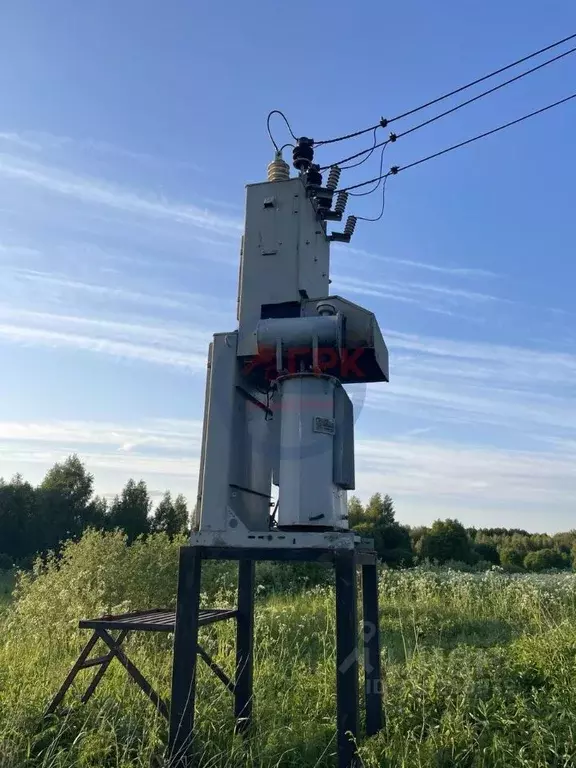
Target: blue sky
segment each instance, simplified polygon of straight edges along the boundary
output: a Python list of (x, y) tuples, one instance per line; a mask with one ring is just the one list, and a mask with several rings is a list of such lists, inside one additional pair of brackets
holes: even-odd
[[(576, 9), (571, 2), (429, 2), (330, 4), (255, 2), (214, 4), (53, 0), (45, 5), (22, 0), (0, 9), (0, 365), (0, 476), (19, 471), (35, 482), (53, 462), (74, 451), (85, 457), (100, 493), (115, 493), (130, 476), (143, 477), (156, 495), (168, 488), (195, 498), (207, 344), (212, 332), (233, 329), (245, 182), (262, 180), (272, 154), (264, 123), (269, 109), (285, 109), (296, 132), (320, 139), (351, 131), (398, 113), (575, 31)], [(377, 490), (393, 495), (401, 521), (416, 524), (451, 515), (478, 526), (508, 525), (548, 531), (573, 528), (576, 484), (574, 186), (576, 101), (538, 118), (390, 179), (384, 218), (378, 223), (359, 223), (352, 245), (333, 248), (332, 276), (334, 290), (376, 312), (391, 353), (391, 383), (370, 387), (357, 422), (357, 487), (362, 498)], [(385, 165), (404, 164), (571, 94), (576, 80), (575, 55), (390, 146)], [(318, 153), (323, 165), (366, 146), (361, 139)], [(377, 195), (358, 199), (348, 211), (369, 217), (379, 211)], [(377, 174), (378, 158), (344, 176), (349, 184)], [(289, 140), (280, 120), (272, 124), (279, 139)], [(401, 131), (420, 118), (395, 125)]]

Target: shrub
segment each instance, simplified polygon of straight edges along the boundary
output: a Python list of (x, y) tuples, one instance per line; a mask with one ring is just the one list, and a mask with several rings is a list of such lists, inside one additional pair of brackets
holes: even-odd
[(526, 554), (524, 561), (524, 567), (528, 570), (537, 572), (557, 568), (565, 568), (569, 566), (567, 560), (559, 551), (549, 548), (545, 548)]
[(458, 561), (470, 564), (474, 560), (470, 545), (470, 541), (464, 527), (456, 520), (446, 519), (448, 520), (436, 520), (429, 531), (422, 536), (419, 542), (419, 554), (421, 559), (441, 564), (451, 561)]

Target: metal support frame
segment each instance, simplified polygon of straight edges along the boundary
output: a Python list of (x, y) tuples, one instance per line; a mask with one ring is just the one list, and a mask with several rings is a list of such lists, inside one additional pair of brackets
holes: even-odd
[(249, 727), (252, 717), (254, 628), (254, 597), (255, 565), (253, 560), (241, 560), (239, 564), (238, 577), (237, 631), (236, 636), (236, 684), (234, 702), (234, 712), (237, 732), (244, 733)]
[[(131, 631), (160, 632), (173, 632), (176, 621), (175, 613), (167, 609), (157, 609), (150, 611), (144, 611), (116, 616), (110, 616), (80, 621), (80, 628), (93, 629), (93, 633), (63, 683), (46, 710), (46, 716), (56, 712), (80, 671), (95, 667), (99, 668), (81, 698), (81, 703), (86, 703), (92, 696), (114, 658), (120, 662), (132, 679), (151, 701), (165, 719), (169, 720), (169, 707), (164, 701), (121, 647)], [(197, 653), (230, 692), (235, 693), (235, 685), (197, 641)], [(199, 610), (199, 626), (237, 617), (236, 610)], [(99, 640), (107, 646), (108, 651), (105, 655), (89, 657)], [(115, 638), (109, 631), (119, 630)]]
[(359, 663), (357, 605), (357, 567), (362, 566), (362, 600), (364, 619), (363, 651), (366, 703), (366, 735), (374, 735), (382, 728), (383, 718), (380, 649), (376, 556), (374, 551), (365, 549), (309, 548), (294, 549), (199, 546), (189, 546), (181, 548), (174, 647), (168, 764), (173, 768), (193, 765), (194, 756), (194, 725), (196, 654), (190, 652), (197, 641), (199, 599), (202, 561), (210, 559), (237, 560), (239, 564), (238, 581), (236, 672), (234, 691), (234, 709), (237, 733), (248, 734), (252, 721), (254, 644), (254, 574), (255, 560), (329, 563), (335, 568), (336, 586), (336, 675), (338, 768), (352, 768), (358, 765), (357, 746), (359, 735)]

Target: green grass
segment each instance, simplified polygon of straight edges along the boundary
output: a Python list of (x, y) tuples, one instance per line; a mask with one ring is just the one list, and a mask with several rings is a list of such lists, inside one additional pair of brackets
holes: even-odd
[[(382, 571), (380, 580), (382, 637), (388, 719), (386, 731), (360, 745), (364, 766), (398, 768), (504, 768), (576, 765), (576, 575), (510, 576), (501, 573), (469, 574), (415, 569), (403, 572)], [(133, 768), (161, 766), (167, 728), (117, 664), (112, 666), (94, 698), (85, 706), (73, 705), (67, 717), (43, 720), (42, 711), (67, 672), (85, 638), (76, 628), (78, 617), (174, 602), (177, 544), (158, 536), (127, 549), (119, 537), (90, 534), (79, 544), (70, 546), (60, 569), (52, 562), (42, 574), (21, 580), (15, 602), (0, 618), (0, 768)], [(286, 593), (296, 571), (259, 570), (260, 594), (256, 619), (255, 726), (252, 738), (246, 742), (234, 737), (230, 697), (221, 684), (201, 664), (198, 687), (198, 749), (203, 767), (334, 766), (334, 619), (332, 586), (324, 585)], [(170, 676), (170, 643), (167, 637), (135, 637), (129, 644), (130, 654), (163, 695), (168, 696)], [(203, 629), (203, 643), (219, 664), (229, 671), (233, 665), (233, 627), (231, 623)], [(232, 574), (227, 567), (209, 563), (203, 597), (206, 604), (232, 604)]]

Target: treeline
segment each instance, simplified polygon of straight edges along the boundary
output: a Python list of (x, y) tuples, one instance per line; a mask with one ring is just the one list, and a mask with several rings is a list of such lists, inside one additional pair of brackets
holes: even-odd
[(455, 519), (437, 520), (430, 526), (412, 527), (400, 525), (396, 520), (393, 500), (387, 495), (375, 494), (365, 506), (354, 496), (349, 501), (349, 524), (362, 535), (373, 538), (380, 558), (392, 567), (408, 567), (424, 562), (482, 570), (496, 565), (512, 572), (537, 571), (576, 568), (576, 530), (552, 535), (530, 533), (522, 529), (490, 528), (466, 528)]
[(94, 494), (94, 479), (78, 456), (73, 455), (61, 463), (55, 463), (38, 486), (33, 486), (18, 474), (8, 482), (0, 478), (0, 569), (10, 568), (14, 564), (27, 568), (38, 553), (57, 550), (64, 541), (80, 537), (87, 528), (107, 530), (120, 529), (126, 533), (129, 541), (151, 532), (162, 531), (172, 536), (187, 529), (189, 517), (186, 501), (180, 494), (173, 499), (168, 491), (154, 509), (145, 481), (130, 479), (120, 493), (111, 502)]
[[(58, 550), (64, 541), (79, 538), (86, 529), (123, 530), (130, 543), (140, 536), (155, 532), (163, 532), (173, 536), (189, 528), (189, 516), (186, 501), (182, 495), (172, 498), (168, 490), (154, 509), (145, 481), (130, 479), (120, 493), (111, 500), (95, 495), (93, 477), (76, 454), (54, 465), (37, 487), (17, 475), (8, 482), (0, 478), (0, 570), (14, 566), (29, 567), (38, 554)], [(437, 520), (429, 527), (409, 527), (398, 523), (392, 498), (376, 493), (364, 506), (355, 496), (349, 499), (349, 524), (362, 536), (373, 538), (380, 559), (392, 567), (409, 567), (424, 562), (478, 569), (499, 565), (509, 571), (538, 571), (576, 567), (576, 531), (550, 535), (529, 533), (523, 529), (487, 528), (466, 528), (455, 519)]]

